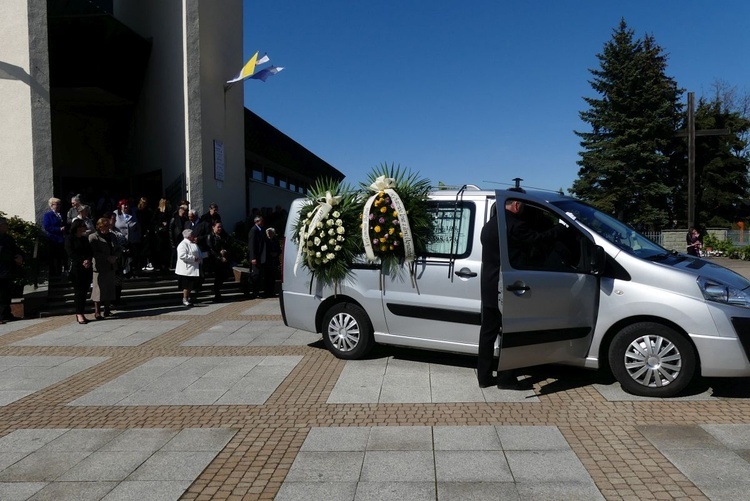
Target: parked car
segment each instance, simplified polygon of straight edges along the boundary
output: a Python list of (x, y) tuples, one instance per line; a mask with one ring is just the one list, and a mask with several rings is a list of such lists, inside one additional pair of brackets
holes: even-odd
[[(480, 320), (481, 229), (497, 206), (502, 211), (507, 198), (524, 202), (526, 217), (541, 229), (561, 221), (570, 227), (567, 238), (558, 245), (531, 250), (531, 258), (521, 265), (509, 261), (505, 217), (498, 217), (501, 257), (501, 276), (498, 299), (504, 317), (500, 365), (504, 370), (554, 362), (611, 371), (627, 392), (642, 396), (671, 397), (683, 390), (697, 373), (710, 377), (750, 377), (750, 281), (735, 272), (703, 259), (664, 249), (616, 219), (576, 199), (557, 193), (516, 189), (488, 191), (467, 187), (456, 191), (438, 190), (428, 197), (435, 228), (428, 247), (416, 258), (414, 284), (404, 268), (391, 272), (363, 260), (352, 265), (352, 276), (335, 290), (317, 283), (307, 269), (294, 270), (297, 246), (290, 238), (284, 253), (281, 310), (286, 326), (322, 334), (325, 345), (338, 358), (353, 359), (365, 357), (375, 343), (476, 355)], [(294, 201), (289, 214), (297, 214), (302, 200)], [(296, 217), (290, 217), (286, 233), (290, 236)]]

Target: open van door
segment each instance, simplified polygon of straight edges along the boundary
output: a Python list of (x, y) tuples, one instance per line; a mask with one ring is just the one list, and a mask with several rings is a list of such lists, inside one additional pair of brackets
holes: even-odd
[[(561, 214), (543, 202), (525, 197), (523, 192), (496, 190), (501, 260), (499, 292), (500, 309), (503, 315), (502, 347), (499, 364), (501, 370), (551, 363), (581, 361), (587, 356), (592, 339), (598, 310), (599, 280), (592, 265), (596, 251), (592, 238)], [(558, 226), (561, 222), (567, 224), (567, 229)], [(506, 201), (515, 202), (506, 209)]]

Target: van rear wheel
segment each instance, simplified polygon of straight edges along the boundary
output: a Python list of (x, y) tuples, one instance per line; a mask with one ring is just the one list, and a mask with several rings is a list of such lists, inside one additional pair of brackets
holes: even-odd
[(671, 397), (676, 395), (686, 387), (693, 378), (696, 367), (696, 355), (692, 344), (684, 337), (674, 330), (664, 325), (652, 322), (641, 322), (625, 327), (616, 335), (609, 349), (609, 362), (613, 373), (625, 391), (635, 395), (651, 397)]
[(351, 303), (340, 303), (331, 307), (325, 314), (322, 327), (324, 344), (328, 350), (338, 358), (345, 359), (358, 359), (364, 357), (370, 350), (374, 343), (373, 330), (366, 312), (360, 307)]

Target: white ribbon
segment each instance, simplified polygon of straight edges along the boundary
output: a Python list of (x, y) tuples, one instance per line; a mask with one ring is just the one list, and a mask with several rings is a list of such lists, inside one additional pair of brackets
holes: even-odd
[[(324, 197), (318, 200), (318, 206), (313, 209), (313, 215), (311, 220), (309, 226), (303, 225), (300, 230), (299, 237), (299, 245), (297, 257), (294, 268), (294, 275), (296, 276), (298, 266), (302, 260), (303, 251), (307, 248), (307, 242), (310, 237), (317, 229), (318, 223), (324, 219), (334, 207), (341, 202), (343, 196), (333, 196), (330, 191), (327, 191)], [(314, 269), (312, 260), (308, 254), (308, 265), (311, 270)]]
[(389, 195), (396, 211), (401, 231), (404, 246), (405, 260), (408, 264), (415, 260), (415, 253), (414, 242), (408, 220), (406, 208), (398, 195), (392, 188), (395, 187), (395, 179), (383, 176), (379, 176), (370, 186), (369, 188), (377, 192), (369, 198), (364, 207), (363, 212), (362, 237), (366, 255), (368, 260), (373, 261), (377, 259), (374, 253), (371, 238), (369, 232), (370, 222), (369, 218), (370, 210), (375, 199), (381, 191)]
[(375, 181), (370, 185), (370, 189), (376, 192), (382, 192), (386, 190), (386, 189), (390, 189), (395, 188), (396, 184), (394, 178), (387, 178), (383, 175), (375, 179)]

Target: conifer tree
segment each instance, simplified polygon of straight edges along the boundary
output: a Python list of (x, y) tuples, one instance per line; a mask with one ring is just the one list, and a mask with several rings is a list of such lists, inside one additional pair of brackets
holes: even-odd
[(741, 219), (747, 219), (748, 215), (746, 200), (750, 186), (748, 178), (748, 168), (749, 164), (747, 136), (750, 129), (750, 120), (739, 111), (731, 108), (731, 101), (718, 93), (710, 100), (699, 98), (695, 115), (696, 129), (728, 129), (730, 134), (699, 137), (696, 141), (696, 224), (705, 227), (729, 227)]
[(581, 139), (581, 147), (578, 177), (571, 191), (577, 196), (639, 229), (659, 229), (670, 226), (675, 216), (674, 211), (675, 187), (679, 184), (680, 172), (673, 157), (677, 144), (675, 133), (680, 123), (682, 108), (680, 100), (683, 90), (679, 89), (674, 79), (665, 75), (667, 57), (651, 35), (635, 40), (634, 33), (623, 19), (598, 57), (601, 68), (589, 70), (594, 78), (589, 82), (599, 98), (584, 97), (590, 109), (580, 112), (581, 119), (592, 127), (590, 132), (575, 132)]

